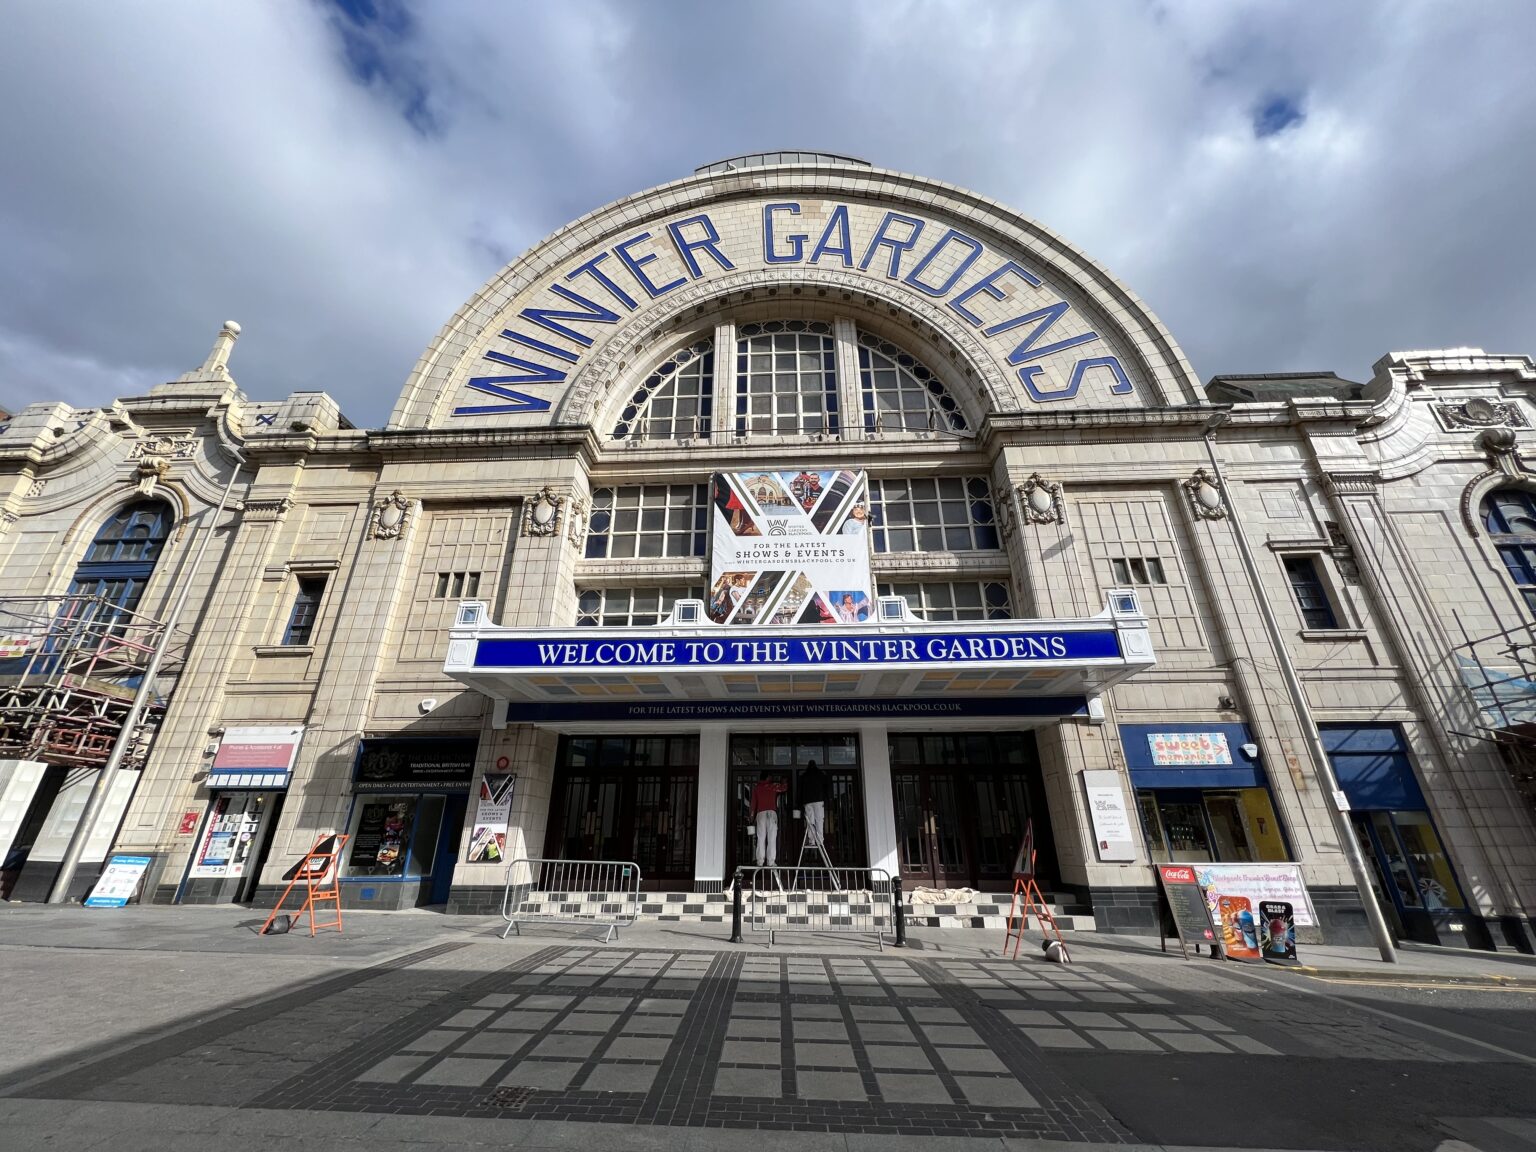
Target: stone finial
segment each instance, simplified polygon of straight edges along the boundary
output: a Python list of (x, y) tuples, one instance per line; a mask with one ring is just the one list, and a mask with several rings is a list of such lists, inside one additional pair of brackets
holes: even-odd
[(241, 332), (241, 326), (233, 320), (225, 321), (202, 368), (203, 375), (227, 375), (228, 361), (235, 343)]

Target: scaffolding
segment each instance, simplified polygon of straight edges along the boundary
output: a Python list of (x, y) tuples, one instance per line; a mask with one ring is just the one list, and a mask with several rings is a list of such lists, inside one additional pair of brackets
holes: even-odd
[[(165, 626), (157, 619), (125, 609), (104, 596), (0, 597), (0, 758), (37, 760), (64, 766), (100, 768), (107, 762)], [(163, 715), (168, 691), (158, 691), (135, 730), (122, 767), (142, 768), (155, 730)], [(185, 652), (183, 639), (171, 645), (175, 656)]]
[(1514, 785), (1536, 817), (1536, 623), (1517, 626), (1477, 639), (1469, 639), (1458, 612), (1456, 616), (1464, 642), (1451, 651), (1459, 679), (1471, 699), (1477, 731), (1471, 734), (1495, 744)]

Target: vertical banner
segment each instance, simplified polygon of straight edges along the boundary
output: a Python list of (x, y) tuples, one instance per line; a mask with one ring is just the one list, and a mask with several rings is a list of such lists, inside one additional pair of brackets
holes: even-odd
[(1261, 957), (1258, 942), (1258, 928), (1251, 903), (1247, 897), (1222, 895), (1216, 900), (1216, 907), (1223, 951), (1228, 959), (1239, 961), (1258, 961)]
[(842, 470), (716, 473), (711, 482), (712, 550), (711, 583), (707, 605), (708, 615), (715, 623), (739, 625), (860, 624), (874, 619), (873, 589), (870, 575), (868, 483), (864, 473)]
[(516, 775), (512, 773), (487, 773), (481, 779), (474, 825), (466, 863), (502, 863), (505, 859), (506, 840), (510, 817)]

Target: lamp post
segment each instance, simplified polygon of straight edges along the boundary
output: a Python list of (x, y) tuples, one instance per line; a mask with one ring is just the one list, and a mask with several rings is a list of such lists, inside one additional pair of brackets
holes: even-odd
[(47, 901), (50, 905), (65, 903), (87, 843), (109, 795), (111, 786), (133, 740), (135, 731), (153, 695), (155, 679), (168, 649), (213, 536), (218, 519), (222, 516), (237, 478), (245, 465), (245, 460), (237, 454), (235, 464), (217, 507), (201, 530), (199, 546), (189, 569), (180, 581), (177, 597), (165, 622), (162, 633), (145, 667), (142, 678), (105, 765), (98, 773), (84, 811), (73, 833)]
[(1215, 432), (1230, 419), (1230, 407), (1215, 412), (1204, 424), (1202, 435), (1216, 482), (1223, 493), (1241, 561), (1277, 660), (1293, 707), (1302, 728), (1314, 776), (1323, 793), (1337, 837), (1345, 854), (1377, 948), (1383, 961), (1395, 964), (1397, 957), (1393, 940), (1372, 887), (1367, 866), (1347, 814), (1337, 804), (1338, 785), (1286, 641), (1265, 590), (1238, 511), (1215, 449)]

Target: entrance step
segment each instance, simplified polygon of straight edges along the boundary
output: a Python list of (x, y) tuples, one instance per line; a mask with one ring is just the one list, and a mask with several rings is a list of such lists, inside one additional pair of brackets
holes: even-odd
[[(905, 902), (907, 925), (921, 928), (1006, 930), (1011, 894), (978, 894), (971, 902), (938, 904), (912, 901), (909, 894)], [(732, 913), (730, 893), (678, 892), (641, 892), (638, 919), (646, 921), (696, 923), (729, 923)], [(627, 894), (608, 892), (551, 892), (530, 894), (527, 906), (530, 911), (545, 908), (574, 914), (603, 912), (611, 915), (622, 906)], [(1062, 897), (1047, 895), (1048, 906), (1062, 932), (1096, 930), (1092, 910), (1082, 905), (1065, 903)]]

